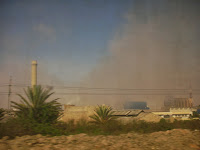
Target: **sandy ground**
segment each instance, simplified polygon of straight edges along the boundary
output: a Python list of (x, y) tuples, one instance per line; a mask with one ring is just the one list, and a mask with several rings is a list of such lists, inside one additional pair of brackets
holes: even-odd
[(53, 137), (40, 135), (16, 137), (15, 139), (9, 140), (8, 141), (8, 137), (3, 137), (0, 141), (0, 150), (101, 150), (99, 149), (108, 150), (129, 150), (127, 149), (136, 150), (147, 150), (151, 149), (170, 150), (200, 150), (200, 131), (192, 131), (185, 129), (176, 129), (172, 130), (152, 133), (148, 134), (141, 134), (133, 133), (123, 134), (116, 136), (105, 136), (101, 135), (95, 136), (89, 136), (85, 134), (81, 134), (66, 136), (57, 136)]

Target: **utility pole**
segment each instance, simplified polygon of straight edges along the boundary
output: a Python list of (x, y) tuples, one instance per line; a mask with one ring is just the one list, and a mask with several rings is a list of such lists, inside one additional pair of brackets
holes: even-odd
[(189, 87), (190, 85), (189, 90), (189, 107), (193, 107), (193, 101), (192, 88), (191, 81), (190, 79), (190, 83)]
[(10, 99), (12, 91), (11, 92), (12, 81), (12, 77), (11, 75), (9, 81), (8, 94), (8, 110), (10, 110)]

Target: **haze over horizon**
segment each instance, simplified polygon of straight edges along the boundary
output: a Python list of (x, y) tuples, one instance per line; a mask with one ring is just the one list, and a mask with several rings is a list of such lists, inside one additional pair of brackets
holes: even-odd
[[(190, 83), (193, 89), (200, 89), (200, 48), (200, 44), (199, 40), (200, 36), (200, 1), (196, 0), (189, 1), (185, 0), (164, 1), (156, 0), (151, 1), (145, 0), (132, 0), (122, 1), (118, 0), (102, 1), (95, 0), (71, 1), (27, 1), (21, 0), (13, 2), (2, 0), (0, 4), (0, 71), (1, 69), (0, 80), (1, 84), (9, 82), (9, 75), (12, 75), (14, 82), (23, 84), (30, 83), (30, 68), (31, 60), (38, 60), (38, 76), (39, 84), (70, 86), (83, 86), (90, 87), (148, 89), (189, 89)], [(141, 96), (125, 95), (56, 95), (62, 98), (61, 102), (66, 104), (68, 103), (80, 105), (97, 104), (105, 103), (116, 106), (122, 103), (126, 100), (145, 100), (154, 108), (158, 106), (162, 106), (164, 96), (139, 95)], [(5, 94), (0, 96), (5, 101), (1, 101), (1, 107), (6, 107), (7, 101)], [(195, 104), (200, 104), (200, 98), (198, 93), (194, 94)], [(7, 91), (2, 87), (0, 87), (0, 91)], [(63, 88), (62, 92), (66, 92)]]

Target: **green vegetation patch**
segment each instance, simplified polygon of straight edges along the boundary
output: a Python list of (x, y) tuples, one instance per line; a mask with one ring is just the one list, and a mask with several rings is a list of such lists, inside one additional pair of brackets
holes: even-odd
[[(55, 136), (64, 135), (69, 135), (74, 134), (85, 133), (91, 135), (117, 135), (126, 133), (131, 132), (144, 133), (148, 133), (160, 131), (164, 131), (178, 128), (185, 129), (196, 130), (194, 129), (200, 130), (200, 120), (189, 120), (181, 121), (176, 120), (173, 122), (168, 121), (170, 120), (161, 119), (160, 122), (154, 123), (155, 122), (135, 121), (125, 124), (111, 116), (112, 112), (111, 113), (112, 108), (108, 106), (104, 106), (104, 105), (96, 107), (95, 114), (90, 117), (94, 120), (89, 122), (83, 119), (78, 121), (71, 120), (67, 122), (58, 121), (60, 110), (58, 103), (45, 103), (45, 99), (50, 96), (47, 96), (48, 91), (45, 92), (46, 98), (41, 102), (36, 102), (37, 98), (45, 91), (39, 92), (38, 96), (34, 97), (34, 92), (30, 89), (27, 90), (30, 92), (28, 100), (24, 101), (23, 105), (19, 105), (15, 103), (16, 107), (14, 107), (19, 109), (15, 117), (9, 119), (5, 122), (0, 123), (0, 139), (4, 136), (8, 136), (13, 139), (16, 136), (31, 135), (38, 134)], [(46, 106), (53, 105), (57, 110), (51, 114), (52, 109)], [(43, 117), (43, 122), (40, 117)], [(45, 109), (41, 110), (44, 106)], [(42, 110), (39, 112), (37, 111)]]

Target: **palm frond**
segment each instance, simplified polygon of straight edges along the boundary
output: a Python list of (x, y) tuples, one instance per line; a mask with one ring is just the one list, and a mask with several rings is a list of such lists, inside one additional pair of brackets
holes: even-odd
[(91, 116), (89, 116), (93, 121), (90, 122), (97, 124), (105, 124), (109, 122), (110, 121), (116, 119), (111, 115), (113, 114), (112, 109), (110, 106), (102, 105), (99, 106), (99, 104), (94, 110), (95, 112), (96, 113)]
[(0, 121), (4, 119), (5, 111), (4, 109), (0, 108)]
[(44, 90), (39, 84), (38, 86), (30, 87), (29, 86), (26, 90), (24, 89), (25, 94), (27, 98), (26, 98), (19, 94), (17, 94), (20, 98), (21, 99), (20, 103), (14, 102), (12, 100), (12, 107), (18, 110), (17, 112), (18, 116), (29, 117), (30, 117), (36, 121), (41, 123), (42, 122), (50, 122), (56, 120), (59, 116), (61, 109), (61, 104), (57, 102), (58, 98), (50, 101), (51, 102), (46, 102), (49, 97), (53, 94), (50, 89)]
[(26, 100), (22, 95), (18, 94), (17, 94), (21, 99), (23, 103), (25, 103), (28, 107), (32, 107), (30, 103), (27, 101), (30, 99)]

